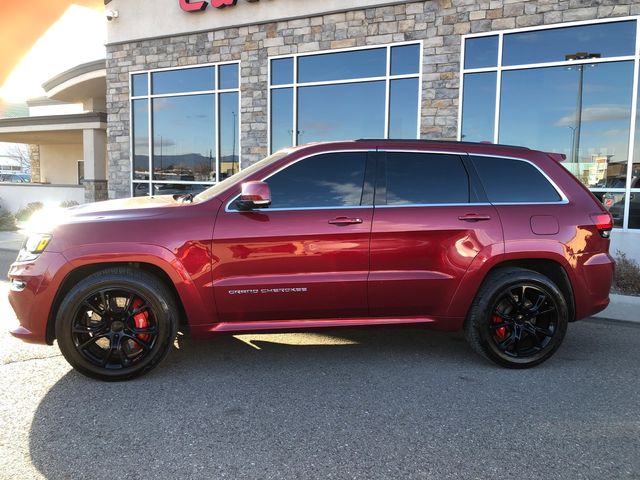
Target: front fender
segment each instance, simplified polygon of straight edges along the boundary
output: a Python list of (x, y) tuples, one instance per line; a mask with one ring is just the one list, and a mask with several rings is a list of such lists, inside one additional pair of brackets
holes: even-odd
[[(66, 272), (65, 277), (76, 269), (88, 266), (129, 263), (142, 263), (152, 265), (163, 271), (172, 282), (183, 306), (189, 325), (205, 324), (214, 322), (216, 309), (211, 291), (211, 265), (210, 261), (199, 269), (190, 271), (185, 265), (188, 255), (182, 260), (169, 250), (158, 245), (141, 243), (103, 243), (86, 245), (62, 252), (71, 267)], [(189, 252), (189, 245), (185, 245), (180, 251)], [(191, 247), (203, 249), (195, 244)]]

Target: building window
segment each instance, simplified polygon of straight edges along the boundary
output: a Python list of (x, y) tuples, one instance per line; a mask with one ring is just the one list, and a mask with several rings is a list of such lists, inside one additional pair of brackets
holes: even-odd
[(639, 19), (627, 19), (571, 24), (555, 27), (530, 28), (463, 37), (463, 51), (459, 139), (520, 145), (545, 151), (564, 153), (567, 158), (562, 164), (595, 193), (612, 214), (617, 228), (640, 229), (638, 199), (640, 193), (640, 134), (637, 130), (636, 114), (638, 92), (633, 90), (638, 81), (640, 60), (636, 35)]
[(80, 160), (77, 163), (77, 171), (78, 185), (82, 185), (84, 180), (84, 161)]
[(359, 49), (343, 50), (271, 58), (269, 66), (270, 122), (270, 152), (294, 145), (318, 141), (330, 141), (363, 138), (418, 138), (421, 95), (420, 82), (422, 60), (422, 44), (418, 42)]
[(221, 64), (131, 73), (131, 130), (132, 194), (136, 196), (199, 192), (237, 172), (240, 168), (240, 135), (239, 112), (240, 104), (239, 81), (239, 63)]

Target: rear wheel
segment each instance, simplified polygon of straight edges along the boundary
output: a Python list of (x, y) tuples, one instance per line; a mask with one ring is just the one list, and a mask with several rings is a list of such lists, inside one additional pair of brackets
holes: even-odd
[(175, 300), (167, 287), (154, 276), (126, 266), (108, 269), (92, 274), (80, 282), (67, 293), (59, 309), (56, 321), (56, 336), (63, 355), (74, 368), (85, 375), (104, 380), (126, 380), (144, 374), (156, 366), (168, 354), (176, 334), (178, 321)]
[(477, 352), (502, 366), (513, 368), (526, 368), (540, 364), (552, 356), (562, 343), (568, 324), (568, 310), (566, 301), (559, 289), (549, 278), (536, 272), (518, 268), (510, 268), (491, 273), (484, 282), (471, 307), (465, 326), (465, 335), (472, 348)]

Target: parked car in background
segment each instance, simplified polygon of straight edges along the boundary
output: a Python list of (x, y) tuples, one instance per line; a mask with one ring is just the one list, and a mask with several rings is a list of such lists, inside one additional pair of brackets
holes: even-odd
[[(624, 219), (625, 197), (624, 193), (607, 192), (603, 196), (603, 203), (610, 213), (614, 221), (614, 225), (622, 228)], [(630, 206), (629, 223), (632, 228), (636, 228), (640, 227), (640, 193), (634, 192), (630, 192)], [(636, 189), (640, 188), (640, 177), (634, 177), (631, 181), (631, 188)], [(626, 177), (623, 177), (624, 182), (620, 188), (626, 188)]]
[(472, 349), (500, 365), (513, 368), (531, 367), (549, 359), (562, 343), (568, 324), (606, 308), (615, 264), (608, 254), (612, 217), (587, 189), (549, 154), (518, 147), (454, 142), (361, 140), (309, 145), (282, 150), (193, 197), (189, 194), (123, 199), (74, 207), (54, 223), (34, 227), (9, 272), (11, 303), (21, 324), (12, 334), (27, 341), (52, 344), (55, 339), (68, 362), (85, 375), (106, 380), (122, 380), (141, 375), (156, 366), (171, 349), (180, 322), (195, 336), (247, 332), (386, 325), (415, 325), (450, 331), (463, 329)]
[(31, 177), (29, 174), (15, 173), (11, 173), (9, 174), (0, 174), (0, 182), (24, 183), (31, 183)]

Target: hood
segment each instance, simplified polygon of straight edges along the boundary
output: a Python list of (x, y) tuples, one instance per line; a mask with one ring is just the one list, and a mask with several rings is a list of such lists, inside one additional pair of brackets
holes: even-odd
[(145, 218), (165, 214), (169, 208), (178, 208), (190, 205), (174, 199), (172, 195), (164, 195), (153, 197), (138, 197), (105, 201), (85, 204), (69, 208), (47, 207), (35, 213), (23, 226), (26, 231), (42, 233), (49, 233), (58, 226), (66, 224), (81, 223), (97, 221), (122, 220)]

